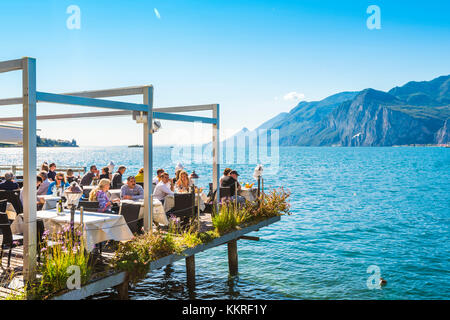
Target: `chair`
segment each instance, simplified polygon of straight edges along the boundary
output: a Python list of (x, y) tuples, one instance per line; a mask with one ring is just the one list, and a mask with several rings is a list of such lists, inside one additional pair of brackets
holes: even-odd
[(23, 208), (22, 204), (20, 200), (20, 190), (15, 190), (11, 191), (7, 190), (0, 190), (0, 200), (5, 200), (5, 199), (12, 204), (17, 214), (19, 214), (23, 213)]
[(127, 203), (121, 203), (119, 214), (123, 216), (128, 226), (132, 233), (138, 233), (140, 232), (139, 225), (139, 215), (141, 208), (141, 204)]
[(83, 189), (83, 194), (86, 199), (89, 199), (89, 195), (92, 190), (90, 189)]
[(1, 213), (5, 213), (6, 212), (7, 204), (8, 201), (5, 198), (4, 200), (0, 200), (0, 211)]
[(86, 201), (83, 200), (79, 201), (78, 209), (81, 207), (83, 207), (84, 211), (89, 212), (98, 212), (99, 206), (99, 202), (97, 201)]
[(220, 187), (220, 196), (221, 202), (224, 198), (227, 199), (231, 198), (232, 194), (231, 196), (231, 188), (229, 187)]
[(0, 213), (0, 230), (2, 231), (3, 239), (1, 246), (0, 263), (1, 264), (4, 249), (9, 249), (8, 258), (8, 262), (7, 266), (9, 269), (12, 250), (12, 249), (23, 243), (23, 236), (19, 235), (13, 235), (11, 229), (7, 214), (3, 213)]
[(168, 216), (173, 215), (182, 219), (185, 225), (189, 220), (191, 218), (195, 217), (195, 194), (191, 193), (176, 193), (174, 196), (174, 207), (166, 213)]

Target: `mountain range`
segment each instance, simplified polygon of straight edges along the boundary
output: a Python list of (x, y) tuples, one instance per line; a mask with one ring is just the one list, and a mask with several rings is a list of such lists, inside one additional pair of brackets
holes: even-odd
[(439, 77), (430, 81), (417, 82), (413, 81), (385, 92), (372, 89), (367, 89), (357, 92), (342, 92), (328, 97), (320, 101), (307, 102), (303, 100), (288, 113), (281, 113), (266, 122), (252, 132), (245, 128), (225, 142), (242, 141), (244, 136), (256, 137), (262, 129), (271, 130), (278, 130), (280, 146), (384, 146), (422, 144), (443, 144), (450, 143), (450, 75)]

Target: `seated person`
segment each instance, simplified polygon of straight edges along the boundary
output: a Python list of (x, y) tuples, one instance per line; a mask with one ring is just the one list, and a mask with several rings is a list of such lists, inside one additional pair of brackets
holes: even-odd
[(144, 190), (141, 186), (136, 184), (136, 180), (134, 176), (129, 176), (127, 179), (127, 183), (121, 187), (121, 199), (126, 200), (132, 200), (134, 201), (144, 199)]
[(52, 182), (57, 181), (55, 180), (56, 176), (56, 164), (54, 163), (52, 163), (49, 165), (48, 178), (49, 179), (51, 183)]
[(6, 181), (2, 183), (0, 183), (0, 190), (5, 190), (9, 191), (21, 189), (20, 188), (18, 184), (19, 183), (14, 182), (14, 175), (12, 172), (9, 172), (5, 173), (5, 179)]
[(122, 177), (126, 170), (126, 167), (124, 166), (119, 166), (118, 171), (113, 175), (111, 184), (111, 188), (114, 189), (121, 189), (122, 185), (123, 187)]
[(74, 175), (74, 173), (72, 169), (68, 169), (67, 171), (66, 178), (67, 183), (71, 184), (73, 181), (77, 181), (77, 179)]
[(81, 186), (87, 186), (91, 185), (93, 180), (98, 177), (98, 171), (96, 166), (94, 165), (93, 164), (90, 168), (90, 171), (84, 175), (80, 183)]
[[(224, 177), (222, 181), (221, 187), (229, 187), (231, 192), (231, 198), (233, 201), (236, 200), (236, 191), (240, 191), (241, 187), (238, 181), (237, 182), (239, 174), (234, 170), (232, 170), (229, 174), (229, 176)], [(241, 204), (245, 203), (245, 198), (241, 196), (237, 195), (237, 201), (240, 205)]]
[(102, 169), (102, 173), (99, 177), (100, 181), (102, 179), (107, 179), (111, 180), (112, 177), (110, 173), (109, 172), (109, 168), (107, 167), (103, 167)]
[(219, 180), (219, 185), (222, 185), (222, 180), (229, 175), (229, 173), (233, 170), (229, 168), (226, 168), (224, 171), (223, 175)]
[(37, 195), (47, 195), (48, 190), (50, 183), (50, 182), (48, 179), (47, 172), (43, 171), (42, 170), (39, 174), (43, 181), (40, 185), (37, 191)]
[(153, 179), (152, 183), (156, 185), (157, 184), (161, 181), (161, 175), (165, 172), (164, 169), (158, 169), (157, 172), (157, 174)]
[(120, 202), (120, 199), (116, 199), (111, 201), (108, 195), (108, 192), (110, 188), (110, 183), (111, 183), (109, 179), (101, 179), (97, 187), (92, 190), (89, 195), (89, 201), (98, 201), (99, 203), (99, 207), (98, 212), (103, 213), (111, 213), (112, 211), (112, 205), (115, 203)]
[(141, 168), (138, 173), (135, 177), (136, 184), (137, 183), (144, 183), (144, 168)]
[[(153, 196), (157, 199), (164, 203), (164, 200), (167, 195), (174, 195), (174, 187), (170, 180), (169, 175), (168, 173), (164, 172), (161, 176), (161, 180), (156, 186), (154, 189)], [(167, 185), (170, 184), (170, 187)]]
[(176, 192), (181, 193), (188, 193), (190, 188), (190, 183), (188, 175), (186, 171), (182, 170), (179, 175), (179, 178), (176, 184)]
[(71, 185), (65, 181), (65, 178), (63, 173), (57, 173), (55, 177), (55, 182), (51, 182), (48, 188), (47, 195), (49, 195), (56, 194), (58, 189), (60, 189), (62, 188), (63, 190), (69, 187)]

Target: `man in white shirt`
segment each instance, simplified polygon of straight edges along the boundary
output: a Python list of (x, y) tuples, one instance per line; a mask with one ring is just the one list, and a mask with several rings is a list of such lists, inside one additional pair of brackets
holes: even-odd
[(168, 173), (164, 172), (161, 176), (161, 180), (156, 186), (154, 189), (153, 196), (157, 199), (164, 203), (164, 200), (167, 195), (174, 195), (174, 188), (173, 184), (170, 184), (170, 180), (169, 175)]

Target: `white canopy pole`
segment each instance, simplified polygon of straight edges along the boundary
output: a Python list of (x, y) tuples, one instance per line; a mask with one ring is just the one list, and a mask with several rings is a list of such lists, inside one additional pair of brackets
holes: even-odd
[(36, 212), (37, 208), (36, 203), (36, 173), (37, 153), (36, 148), (37, 140), (36, 129), (37, 125), (36, 116), (36, 60), (32, 58), (23, 58), (23, 162), (24, 166), (23, 171), (24, 176), (23, 183), (23, 187), (24, 231), (24, 254), (23, 265), (24, 281), (27, 284), (34, 280), (36, 271), (36, 242), (37, 238), (36, 219)]

